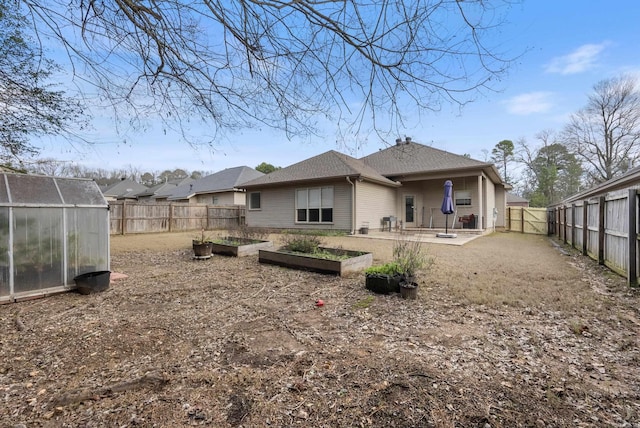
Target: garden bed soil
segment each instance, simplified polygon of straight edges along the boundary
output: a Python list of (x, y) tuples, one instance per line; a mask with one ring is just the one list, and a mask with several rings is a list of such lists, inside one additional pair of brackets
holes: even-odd
[[(190, 234), (112, 236), (112, 271), (129, 277), (113, 282), (107, 291), (95, 294), (65, 293), (41, 299), (0, 306), (0, 420), (3, 426), (182, 426), (251, 427), (255, 426), (518, 427), (637, 426), (640, 416), (640, 305), (638, 292), (627, 287), (624, 280), (571, 250), (559, 251), (547, 237), (498, 232), (461, 246), (429, 245), (436, 262), (430, 271), (418, 277), (420, 289), (416, 300), (404, 300), (397, 294), (381, 295), (365, 290), (363, 273), (340, 277), (259, 264), (256, 257), (235, 258), (216, 256), (204, 261), (192, 260)], [(390, 260), (393, 241), (348, 237), (327, 239), (326, 246), (371, 251), (377, 264)]]
[(264, 249), (272, 248), (274, 244), (270, 241), (257, 240), (242, 238), (230, 237), (226, 236), (219, 239), (225, 242), (213, 242), (212, 253), (217, 254), (238, 257), (250, 256), (258, 254), (259, 250)]

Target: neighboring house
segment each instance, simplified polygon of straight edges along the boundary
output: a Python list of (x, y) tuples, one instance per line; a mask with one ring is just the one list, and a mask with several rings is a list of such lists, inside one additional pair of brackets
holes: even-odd
[(187, 178), (179, 179), (167, 181), (167, 182), (155, 185), (142, 192), (137, 194), (138, 201), (143, 202), (155, 203), (158, 202), (166, 202), (168, 197), (173, 193), (178, 186), (188, 184), (195, 180), (189, 177)]
[(576, 201), (584, 200), (608, 194), (609, 193), (632, 189), (636, 189), (640, 190), (640, 167), (636, 167), (629, 170), (622, 175), (611, 179), (593, 187), (573, 195), (566, 199), (556, 204), (551, 205), (554, 207), (565, 205), (569, 205)]
[[(258, 227), (326, 229), (346, 230), (354, 233), (364, 226), (374, 230), (391, 226), (407, 228), (445, 228), (445, 219), (449, 227), (461, 228), (466, 224), (459, 221), (473, 215), (478, 220), (475, 229), (488, 230), (504, 226), (507, 184), (503, 183), (494, 165), (418, 144), (408, 138), (404, 141), (397, 140), (396, 145), (358, 159), (332, 150), (248, 182), (242, 186), (247, 192), (247, 225)], [(452, 180), (456, 213), (446, 217), (440, 212), (446, 180)]]
[(507, 199), (507, 207), (529, 207), (529, 200), (528, 200), (517, 195), (511, 193), (507, 193), (506, 195)]
[(246, 201), (245, 192), (241, 185), (246, 182), (263, 176), (264, 174), (246, 166), (229, 168), (175, 188), (167, 200), (171, 202), (185, 202), (197, 204), (226, 205), (245, 205)]
[(123, 178), (122, 180), (106, 187), (101, 189), (104, 196), (107, 201), (122, 200), (137, 200), (136, 196), (137, 194), (147, 190), (147, 187), (132, 180)]

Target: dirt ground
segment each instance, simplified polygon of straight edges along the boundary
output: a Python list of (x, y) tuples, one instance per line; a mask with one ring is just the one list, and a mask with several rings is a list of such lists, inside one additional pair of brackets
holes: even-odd
[[(149, 427), (204, 426), (223, 427), (594, 427), (640, 427), (640, 292), (627, 287), (624, 280), (545, 237), (498, 232), (460, 246), (429, 244), (425, 248), (435, 261), (431, 269), (420, 276), (417, 300), (405, 300), (395, 294), (377, 296), (364, 288), (364, 274), (336, 277), (259, 264), (256, 256), (241, 258), (218, 256), (203, 261), (192, 260), (191, 233), (112, 237), (112, 270), (129, 276), (114, 282), (106, 292), (86, 296), (72, 292), (0, 307), (0, 427)], [(393, 241), (350, 237), (323, 238), (328, 246), (373, 251), (375, 263), (390, 260)], [(317, 299), (325, 300), (323, 308), (314, 306)]]

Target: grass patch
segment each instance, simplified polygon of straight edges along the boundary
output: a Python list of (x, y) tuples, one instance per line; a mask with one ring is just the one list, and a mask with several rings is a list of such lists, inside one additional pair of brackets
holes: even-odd
[(354, 303), (352, 307), (355, 309), (364, 309), (369, 308), (374, 301), (375, 301), (375, 297), (370, 295), (358, 301), (358, 302)]

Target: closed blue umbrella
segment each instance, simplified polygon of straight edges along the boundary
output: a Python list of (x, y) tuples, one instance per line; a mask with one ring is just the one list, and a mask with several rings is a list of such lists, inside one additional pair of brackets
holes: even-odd
[(451, 180), (446, 180), (444, 186), (444, 196), (441, 208), (441, 212), (446, 215), (446, 224), (445, 233), (448, 233), (448, 215), (455, 213), (455, 208), (453, 204), (452, 194), (452, 190), (453, 184)]

